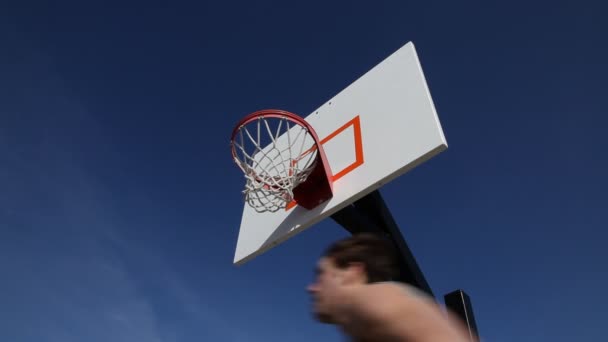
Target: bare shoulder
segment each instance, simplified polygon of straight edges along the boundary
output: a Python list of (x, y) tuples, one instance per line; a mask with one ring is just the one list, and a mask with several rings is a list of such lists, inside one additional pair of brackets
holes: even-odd
[[(364, 328), (366, 333), (375, 338), (381, 336), (388, 340), (401, 340), (428, 341), (434, 340), (439, 341), (461, 341), (460, 337), (462, 336), (456, 327), (448, 321), (441, 308), (433, 299), (422, 292), (407, 285), (396, 283), (377, 283), (358, 287), (351, 292), (351, 322), (359, 328)], [(444, 336), (452, 336), (446, 340)]]
[(376, 283), (353, 287), (348, 290), (347, 300), (348, 305), (344, 307), (348, 321), (360, 327), (369, 326), (373, 326), (383, 331), (388, 332), (393, 320), (398, 317), (401, 322), (409, 316), (415, 316), (415, 313), (420, 314), (422, 304), (420, 295), (406, 286), (402, 286), (394, 283)]
[(412, 305), (429, 305), (434, 306), (433, 299), (421, 291), (409, 285), (399, 283), (387, 282), (385, 283), (378, 283), (361, 286), (352, 293), (353, 298), (357, 304), (379, 309), (384, 308), (384, 310), (397, 309), (404, 309), (401, 307), (409, 307)]

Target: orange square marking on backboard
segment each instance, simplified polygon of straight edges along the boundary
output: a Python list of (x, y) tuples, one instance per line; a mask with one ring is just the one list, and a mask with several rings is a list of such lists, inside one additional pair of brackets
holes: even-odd
[[(353, 128), (355, 155), (355, 161), (338, 172), (334, 173), (332, 176), (332, 182), (336, 181), (352, 171), (364, 163), (360, 118), (358, 115), (320, 141), (321, 145), (323, 145), (347, 129), (352, 126)], [(285, 211), (289, 210), (296, 206), (296, 201), (292, 201), (286, 206)], [(314, 147), (302, 154), (305, 155), (313, 151)]]

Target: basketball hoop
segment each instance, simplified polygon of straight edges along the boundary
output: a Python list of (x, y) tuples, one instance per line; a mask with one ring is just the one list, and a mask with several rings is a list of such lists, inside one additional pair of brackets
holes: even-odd
[(307, 209), (311, 209), (333, 196), (329, 165), (319, 139), (311, 125), (302, 118), (292, 113), (281, 110), (261, 110), (248, 115), (239, 122), (232, 132), (231, 143), (232, 156), (235, 162), (243, 172), (246, 179), (245, 187), (243, 191), (247, 203), (258, 212), (274, 212), (288, 207), (294, 202)]

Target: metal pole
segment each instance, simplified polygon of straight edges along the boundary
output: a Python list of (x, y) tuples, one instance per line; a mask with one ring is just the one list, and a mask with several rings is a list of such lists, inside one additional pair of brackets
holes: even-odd
[(445, 295), (444, 298), (447, 307), (452, 313), (457, 315), (467, 327), (469, 336), (471, 341), (478, 341), (478, 331), (472, 308), (472, 305), (469, 296), (462, 290), (458, 289)]

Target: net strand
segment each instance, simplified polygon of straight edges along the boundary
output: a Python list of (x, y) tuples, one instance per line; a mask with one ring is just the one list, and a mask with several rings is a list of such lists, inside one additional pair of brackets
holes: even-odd
[[(268, 120), (265, 120), (265, 123), (268, 133), (272, 140), (273, 148), (276, 148), (276, 140), (270, 129), (268, 122)], [(283, 153), (278, 153), (278, 157), (281, 157), (281, 162), (277, 165), (281, 165), (283, 168), (283, 173), (287, 172), (286, 171), (284, 163), (285, 163), (284, 159), (283, 158)], [(277, 172), (280, 176), (281, 172), (280, 169), (279, 171), (276, 164), (274, 164), (277, 169)], [(279, 127), (280, 129), (280, 124), (282, 121), (281, 119), (279, 122)], [(276, 134), (280, 133), (280, 131)], [(291, 154), (290, 157), (291, 159)], [(276, 161), (276, 156), (275, 159)]]
[[(253, 135), (245, 125), (239, 128), (240, 143), (233, 139), (233, 146), (237, 151), (235, 160), (245, 175), (246, 183), (243, 193), (248, 204), (259, 212), (269, 211), (274, 212), (286, 207), (293, 199), (293, 189), (306, 180), (316, 165), (317, 149), (313, 138), (307, 129), (294, 123), (290, 128), (290, 121), (285, 118), (280, 118), (275, 133), (271, 127), (269, 118), (260, 117), (252, 127), (256, 130)], [(270, 140), (267, 146), (262, 149), (262, 135)], [(310, 142), (310, 147), (306, 150), (307, 142)], [(281, 134), (284, 123), (285, 133)], [(250, 144), (253, 151), (248, 152)]]

